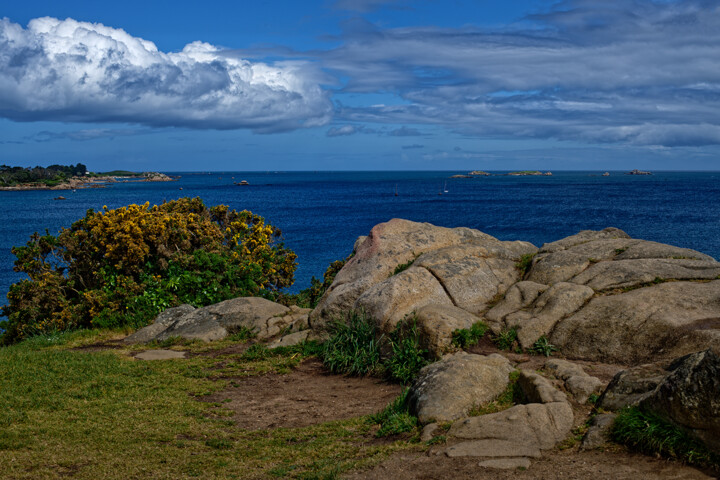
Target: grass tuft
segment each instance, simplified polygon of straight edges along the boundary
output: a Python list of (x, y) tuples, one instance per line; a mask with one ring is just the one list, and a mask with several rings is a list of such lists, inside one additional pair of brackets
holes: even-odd
[(526, 275), (532, 265), (533, 258), (536, 256), (536, 253), (531, 253), (529, 254), (523, 254), (515, 265), (515, 266), (520, 272), (522, 279)]
[(334, 373), (340, 373), (359, 376), (375, 374), (381, 372), (380, 353), (380, 343), (381, 337), (374, 320), (361, 311), (352, 311), (347, 313), (343, 319), (337, 319), (328, 326), (330, 337), (324, 344), (322, 358), (324, 366)]
[(558, 348), (554, 345), (550, 343), (548, 339), (544, 336), (542, 336), (537, 340), (533, 344), (529, 349), (530, 353), (538, 355), (543, 355), (547, 357), (551, 356), (553, 352), (557, 352)]
[(509, 350), (518, 351), (520, 350), (517, 333), (517, 329), (513, 327), (513, 328), (502, 331), (496, 335), (492, 337), (492, 341), (493, 341), (499, 350)]
[(656, 455), (678, 459), (689, 464), (710, 468), (720, 473), (720, 456), (708, 450), (706, 446), (690, 435), (684, 430), (655, 413), (636, 407), (630, 407), (621, 411), (616, 418), (611, 433), (612, 440), (626, 445), (645, 454)]
[(466, 348), (477, 344), (487, 331), (489, 326), (482, 322), (477, 322), (472, 325), (470, 329), (459, 329), (452, 332), (452, 344), (460, 348)]
[(400, 273), (408, 269), (415, 261), (418, 257), (420, 255), (415, 255), (412, 259), (407, 262), (397, 265), (394, 270), (389, 276), (390, 277), (391, 277)]
[(389, 335), (391, 354), (389, 358), (384, 362), (388, 376), (391, 380), (396, 381), (404, 385), (409, 384), (412, 380), (423, 367), (429, 363), (427, 350), (421, 348), (419, 331), (417, 325), (417, 318), (413, 315), (398, 323), (393, 332)]
[(380, 424), (380, 429), (375, 433), (376, 437), (382, 437), (415, 431), (418, 425), (417, 418), (410, 414), (408, 398), (410, 389), (406, 387), (401, 394), (381, 411), (368, 417), (369, 421), (373, 424)]

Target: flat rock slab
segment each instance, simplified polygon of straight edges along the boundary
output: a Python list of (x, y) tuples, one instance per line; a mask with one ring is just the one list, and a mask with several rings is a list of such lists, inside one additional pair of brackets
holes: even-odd
[(186, 352), (182, 351), (178, 351), (161, 349), (159, 350), (148, 350), (137, 354), (134, 358), (141, 360), (163, 360), (172, 359), (185, 358)]
[(539, 458), (541, 455), (540, 450), (537, 444), (521, 443), (523, 442), (504, 439), (489, 438), (487, 439), (465, 441), (449, 447), (445, 450), (445, 454), (449, 457), (497, 457), (501, 458), (516, 457), (528, 457)]

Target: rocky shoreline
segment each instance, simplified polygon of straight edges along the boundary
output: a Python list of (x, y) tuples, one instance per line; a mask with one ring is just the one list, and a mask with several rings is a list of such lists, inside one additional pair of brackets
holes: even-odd
[(146, 172), (137, 176), (105, 176), (83, 177), (73, 177), (64, 182), (53, 186), (37, 183), (22, 184), (0, 187), (0, 191), (19, 191), (42, 190), (71, 190), (87, 188), (107, 188), (108, 184), (120, 182), (162, 182), (175, 181), (180, 177), (172, 176), (157, 172)]

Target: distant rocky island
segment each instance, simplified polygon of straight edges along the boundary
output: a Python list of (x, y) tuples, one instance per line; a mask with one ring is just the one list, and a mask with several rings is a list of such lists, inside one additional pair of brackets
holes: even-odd
[(0, 166), (0, 191), (37, 190), (67, 190), (85, 188), (105, 188), (109, 183), (120, 182), (136, 182), (140, 181), (157, 182), (173, 181), (180, 177), (174, 177), (158, 172), (135, 172), (118, 170), (102, 173), (88, 172), (84, 164), (79, 163), (74, 166), (52, 165), (48, 167), (12, 167), (5, 165)]
[(539, 175), (548, 176), (552, 176), (552, 172), (547, 172), (543, 173), (539, 171), (519, 171), (515, 172), (511, 172), (506, 175), (513, 176), (541, 176)]
[(516, 171), (503, 174), (493, 174), (483, 171), (479, 170), (475, 170), (465, 174), (459, 174), (453, 175), (449, 178), (471, 178), (483, 176), (552, 176), (552, 172), (543, 172), (535, 170), (520, 171)]
[(636, 169), (635, 169), (631, 171), (625, 174), (629, 175), (652, 175), (652, 173), (648, 171), (643, 171)]

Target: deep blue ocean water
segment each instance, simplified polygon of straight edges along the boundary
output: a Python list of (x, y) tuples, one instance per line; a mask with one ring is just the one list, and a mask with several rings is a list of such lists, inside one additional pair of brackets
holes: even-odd
[[(282, 230), (285, 244), (299, 254), (294, 291), (307, 287), (312, 276), (320, 278), (329, 263), (349, 254), (356, 238), (367, 233), (376, 224), (396, 217), (451, 227), (463, 226), (477, 229), (503, 240), (527, 240), (539, 246), (585, 229), (620, 228), (632, 236), (698, 250), (720, 259), (720, 173), (657, 172), (651, 176), (629, 176), (615, 171), (608, 177), (599, 176), (603, 172), (554, 172), (554, 176), (526, 177), (496, 176), (467, 179), (449, 179), (455, 172), (216, 172), (211, 173), (180, 173), (179, 181), (163, 183), (118, 183), (104, 189), (83, 189), (75, 191), (36, 191), (0, 192), (0, 297), (3, 304), (10, 284), (24, 277), (12, 271), (14, 258), (9, 251), (12, 246), (24, 244), (33, 232), (47, 229), (52, 233), (82, 217), (87, 209), (115, 208), (133, 203), (158, 203), (184, 196), (201, 197), (207, 205), (226, 204), (235, 209), (251, 210)], [(235, 186), (241, 180), (248, 180), (250, 186)], [(59, 195), (66, 197), (64, 201), (52, 200)]]

